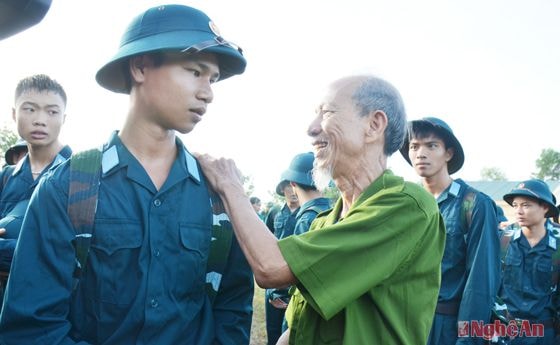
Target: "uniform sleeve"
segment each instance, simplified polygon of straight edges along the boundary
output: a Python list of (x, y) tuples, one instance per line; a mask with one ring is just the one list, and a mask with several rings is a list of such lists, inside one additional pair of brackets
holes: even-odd
[(53, 178), (45, 178), (40, 182), (32, 196), (15, 251), (10, 277), (5, 295), (3, 311), (0, 317), (0, 343), (7, 345), (14, 344), (85, 344), (88, 343), (72, 340), (69, 336), (71, 325), (68, 319), (70, 300), (72, 289), (72, 276), (75, 259), (75, 253), (72, 243), (74, 232), (67, 215), (65, 196), (54, 184)]
[(220, 288), (214, 302), (213, 308), (216, 327), (215, 326), (216, 334), (214, 344), (225, 344), (238, 345), (249, 344), (250, 333), (252, 318), (252, 303), (254, 291), (254, 281), (252, 272), (249, 265), (244, 256), (234, 235), (233, 237), (230, 252)]
[(335, 224), (322, 226), (325, 216), (313, 223), (312, 230), (300, 236), (292, 236), (279, 241), (280, 249), (290, 268), (299, 281), (298, 288), (308, 303), (324, 318), (328, 320), (351, 302), (368, 291), (381, 284), (399, 271), (407, 268), (426, 237), (436, 235), (436, 231), (426, 231), (430, 227), (442, 226), (441, 219), (434, 204), (431, 217), (420, 207), (412, 197), (401, 193), (392, 193), (377, 197), (372, 201), (367, 201), (349, 212), (344, 219)]
[[(478, 193), (475, 199), (471, 223), (467, 233), (466, 240), (467, 247), (466, 260), (467, 279), (459, 309), (458, 317), (459, 321), (481, 320), (486, 323), (490, 322), (491, 309), (498, 291), (500, 275), (500, 250), (497, 215), (492, 200)], [(458, 343), (469, 340), (468, 338), (460, 339)]]

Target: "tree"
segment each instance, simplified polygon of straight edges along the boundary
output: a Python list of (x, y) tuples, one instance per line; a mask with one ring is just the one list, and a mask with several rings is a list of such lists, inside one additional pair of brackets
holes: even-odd
[(483, 181), (503, 181), (507, 180), (505, 173), (498, 168), (496, 167), (486, 167), (481, 170), (481, 177)]
[(4, 161), (3, 158), (6, 151), (13, 145), (14, 145), (18, 138), (19, 137), (17, 133), (16, 133), (11, 129), (6, 126), (6, 124), (3, 124), (0, 128), (0, 157), (3, 165)]
[(252, 196), (253, 193), (255, 188), (252, 176), (248, 175), (243, 175), (242, 178), (243, 187), (247, 196)]
[(543, 180), (556, 180), (560, 179), (560, 152), (556, 151), (552, 149), (548, 148), (549, 149), (542, 149), (540, 157), (536, 161), (536, 166), (538, 171), (532, 176)]

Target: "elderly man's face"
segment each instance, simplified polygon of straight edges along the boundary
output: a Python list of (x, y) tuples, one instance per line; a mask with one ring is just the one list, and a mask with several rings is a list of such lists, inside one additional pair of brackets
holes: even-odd
[(357, 78), (346, 78), (336, 82), (331, 85), (316, 112), (316, 116), (308, 129), (308, 133), (312, 138), (312, 143), (315, 153), (315, 170), (314, 175), (320, 189), (321, 180), (329, 181), (331, 176), (335, 179), (337, 175), (345, 174), (347, 169), (352, 169), (351, 165), (346, 163), (363, 157), (365, 152), (365, 132), (368, 126), (368, 118), (360, 116), (359, 111), (355, 106), (352, 97), (355, 90), (361, 80)]

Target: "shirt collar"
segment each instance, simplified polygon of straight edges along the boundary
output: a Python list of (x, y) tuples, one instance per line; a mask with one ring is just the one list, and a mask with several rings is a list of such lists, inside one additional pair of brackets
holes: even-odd
[[(546, 226), (547, 231), (547, 235), (546, 236), (548, 237), (547, 246), (548, 246), (554, 250), (558, 249), (557, 248), (557, 239), (554, 235), (553, 231), (553, 227), (548, 224)], [(515, 241), (520, 239), (522, 234), (522, 229), (518, 226), (514, 231), (512, 239)]]
[(438, 203), (439, 203), (445, 200), (450, 196), (457, 198), (461, 192), (462, 186), (460, 183), (455, 180), (452, 180), (452, 182), (436, 199)]
[[(109, 174), (113, 171), (116, 171), (118, 167), (124, 167), (128, 165), (128, 160), (131, 159), (125, 152), (126, 148), (118, 136), (118, 130), (112, 133), (108, 143), (103, 149), (102, 164), (102, 175), (105, 176)], [(184, 163), (182, 164), (190, 178), (194, 180), (196, 183), (200, 183), (200, 176), (198, 164), (195, 159), (188, 151), (180, 139), (176, 137), (176, 144), (178, 148), (178, 159)]]
[[(55, 167), (67, 160), (71, 156), (72, 152), (71, 148), (66, 144), (57, 154), (53, 160), (46, 168), (46, 171), (53, 167)], [(22, 159), (16, 164), (12, 175), (16, 175), (19, 174), (26, 162), (29, 162), (29, 154), (26, 154), (23, 159)]]

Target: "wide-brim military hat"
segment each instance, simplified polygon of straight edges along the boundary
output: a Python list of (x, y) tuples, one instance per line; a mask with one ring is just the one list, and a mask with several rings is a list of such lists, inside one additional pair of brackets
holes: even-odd
[(283, 172), (281, 176), (281, 180), (276, 189), (277, 194), (284, 195), (283, 190), (285, 186), (286, 182), (294, 182), (303, 185), (311, 187), (315, 186), (312, 176), (313, 165), (314, 161), (314, 156), (312, 152), (297, 154), (292, 160), (288, 169)]
[(555, 217), (559, 215), (560, 210), (556, 206), (556, 199), (549, 187), (544, 181), (537, 179), (531, 179), (520, 183), (508, 193), (503, 196), (503, 200), (512, 206), (513, 199), (517, 196), (521, 196), (528, 197), (539, 200), (545, 203), (549, 206), (549, 210), (545, 216), (548, 217)]
[(26, 151), (28, 150), (27, 143), (24, 139), (21, 138), (17, 140), (15, 144), (10, 147), (5, 153), (5, 157), (4, 155), (5, 160), (8, 165), (13, 165), (18, 163), (14, 161), (14, 155), (19, 151)]
[(109, 90), (120, 93), (130, 93), (127, 60), (133, 56), (158, 51), (175, 51), (187, 54), (203, 51), (216, 54), (220, 69), (220, 81), (235, 75), (243, 73), (247, 64), (241, 49), (234, 44), (225, 40), (220, 34), (216, 26), (206, 14), (194, 8), (182, 5), (163, 5), (151, 8), (134, 18), (127, 28), (121, 39), (119, 49), (115, 56), (96, 73), (96, 80), (101, 86)]
[(409, 140), (412, 135), (411, 131), (415, 130), (415, 126), (427, 126), (434, 130), (436, 133), (440, 134), (446, 138), (450, 147), (454, 148), (454, 153), (452, 158), (447, 164), (449, 174), (452, 174), (458, 171), (463, 166), (465, 157), (463, 149), (458, 139), (457, 139), (449, 125), (441, 119), (433, 117), (426, 117), (421, 119), (410, 121), (408, 128), (409, 133), (405, 138), (404, 142), (400, 149), (402, 155), (408, 163), (412, 166), (409, 156)]

